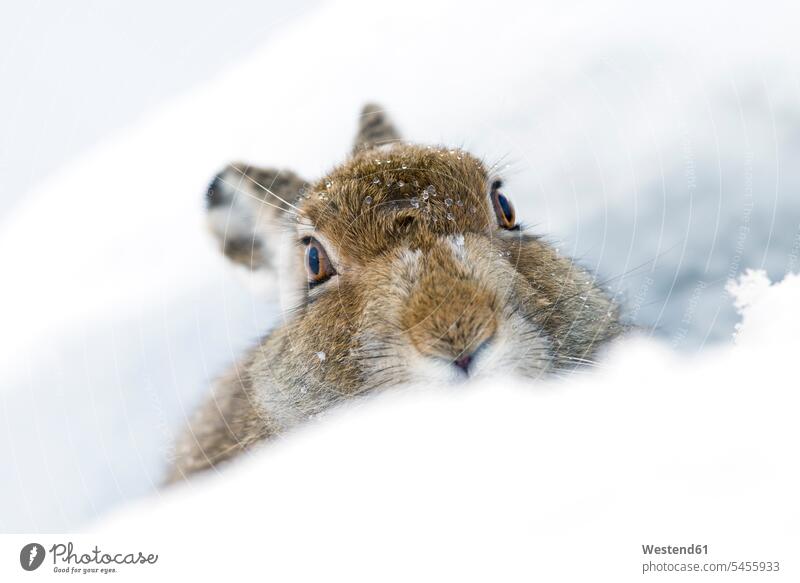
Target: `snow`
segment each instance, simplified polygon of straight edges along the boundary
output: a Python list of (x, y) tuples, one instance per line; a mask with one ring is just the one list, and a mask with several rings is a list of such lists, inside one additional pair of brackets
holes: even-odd
[[(783, 572), (768, 580), (796, 580), (800, 481), (798, 406), (794, 362), (800, 310), (783, 311), (782, 299), (800, 295), (800, 275), (771, 286), (763, 273), (750, 273), (736, 290), (760, 287), (759, 298), (749, 297), (737, 345), (714, 349), (701, 358), (678, 355), (654, 341), (635, 337), (614, 348), (602, 369), (590, 375), (535, 386), (510, 379), (491, 380), (466, 387), (415, 387), (395, 390), (339, 410), (262, 449), (225, 472), (183, 486), (120, 513), (91, 530), (102, 539), (122, 533), (134, 540), (148, 540), (155, 525), (175, 567), (165, 566), (159, 576), (176, 574), (198, 555), (207, 576), (247, 577), (254, 569), (280, 581), (338, 580), (359, 581), (457, 580), (462, 581), (639, 581), (643, 562), (681, 561), (687, 557), (643, 556), (641, 545), (708, 544), (709, 557), (689, 557), (690, 561), (781, 560)], [(706, 575), (691, 580), (718, 580), (720, 575)]]
[[(652, 538), (667, 537), (685, 503), (705, 518), (718, 517), (722, 540), (736, 540), (720, 505), (773, 485), (757, 525), (779, 528), (766, 513), (781, 504), (794, 467), (769, 465), (793, 436), (783, 423), (793, 404), (785, 394), (789, 335), (773, 351), (764, 344), (798, 312), (792, 302), (800, 236), (799, 212), (797, 43), (791, 4), (703, 3), (678, 2), (658, 7), (629, 2), (544, 5), (497, 1), (490, 12), (453, 2), (410, 1), (394, 12), (349, 2), (326, 3), (281, 32), (240, 65), (144, 117), (42, 184), (0, 224), (0, 271), (3, 275), (0, 340), (0, 526), (2, 532), (64, 532), (79, 528), (158, 490), (174, 436), (217, 375), (280, 318), (273, 294), (246, 291), (219, 255), (203, 226), (202, 195), (211, 176), (230, 160), (289, 167), (313, 179), (348, 152), (358, 110), (368, 99), (384, 104), (408, 139), (452, 144), (508, 165), (506, 189), (522, 219), (594, 268), (625, 301), (632, 319), (663, 344), (638, 341), (620, 348), (602, 370), (563, 386), (498, 381), (498, 387), (388, 394), (312, 426), (240, 472), (281, 477), (271, 495), (297, 503), (275, 512), (296, 553), (347, 520), (350, 537), (393, 523), (407, 536), (412, 518), (441, 526), (415, 533), (408, 552), (433, 553), (438, 546), (519, 550), (520, 543), (460, 528), (472, 520), (518, 532), (550, 519), (552, 543), (537, 530), (524, 540), (558, 556), (556, 542), (574, 536), (580, 554), (593, 552), (579, 534), (597, 534), (578, 514), (611, 523), (618, 512), (638, 542), (649, 523), (630, 514), (634, 506), (654, 515)], [(767, 289), (763, 278), (741, 280), (736, 296), (743, 314), (734, 349), (728, 345), (740, 318), (724, 287), (748, 268), (763, 270), (780, 285)], [(324, 465), (314, 444), (329, 438), (352, 455)], [(186, 506), (141, 510), (155, 521), (189, 511), (195, 490), (185, 490)], [(525, 507), (523, 492), (559, 501), (548, 509)], [(225, 479), (197, 488), (197, 501), (227, 489)], [(667, 450), (671, 439), (680, 453), (693, 436), (700, 450), (683, 457)], [(513, 525), (495, 518), (517, 507), (528, 509)], [(552, 446), (523, 454), (514, 449), (515, 440)], [(235, 478), (245, 500), (254, 500), (261, 482), (245, 485)], [(688, 471), (700, 486), (699, 499), (686, 499)], [(390, 535), (384, 528), (375, 540), (354, 542), (382, 557), (374, 546)], [(759, 297), (762, 292), (784, 308), (779, 319)], [(689, 356), (713, 341), (722, 345), (701, 357)], [(748, 461), (773, 472), (744, 475)], [(419, 441), (409, 442), (403, 428), (417, 425)], [(350, 502), (326, 510), (320, 503), (338, 499)], [(345, 495), (355, 489), (367, 496), (362, 503)], [(225, 525), (225, 516), (209, 514), (208, 523)], [(753, 445), (779, 444), (756, 455)], [(600, 446), (620, 450), (612, 460)], [(665, 498), (663, 509), (644, 502)], [(546, 479), (560, 473), (578, 481)], [(429, 494), (443, 504), (425, 506)], [(530, 465), (510, 464), (517, 454)], [(718, 486), (722, 502), (709, 501)], [(575, 499), (575, 513), (561, 513)], [(640, 463), (641, 476), (626, 470)]]

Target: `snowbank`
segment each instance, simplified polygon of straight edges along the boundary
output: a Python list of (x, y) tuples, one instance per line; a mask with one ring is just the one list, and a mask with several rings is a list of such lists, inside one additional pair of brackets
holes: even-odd
[[(641, 545), (708, 544), (708, 556), (689, 558), (700, 561), (781, 561), (784, 571), (768, 580), (797, 580), (800, 461), (797, 455), (800, 432), (795, 364), (800, 309), (783, 310), (783, 298), (800, 297), (800, 277), (792, 276), (770, 287), (763, 273), (751, 274), (735, 289), (737, 305), (746, 304), (736, 346), (720, 349), (700, 360), (676, 355), (651, 341), (632, 339), (616, 348), (601, 371), (568, 381), (534, 385), (502, 379), (461, 387), (422, 387), (394, 390), (340, 410), (271, 445), (223, 473), (178, 488), (129, 509), (91, 530), (103, 540), (121, 534), (162, 549), (166, 560), (158, 575), (180, 574), (189, 565), (209, 576), (247, 579), (256, 573), (271, 580), (431, 581), (639, 581), (643, 562), (681, 561), (687, 557), (644, 557)], [(722, 580), (716, 575), (693, 575), (692, 580)]]

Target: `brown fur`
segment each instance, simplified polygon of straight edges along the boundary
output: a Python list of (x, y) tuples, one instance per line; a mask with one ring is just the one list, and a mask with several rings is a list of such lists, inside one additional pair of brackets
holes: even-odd
[[(218, 384), (215, 394), (200, 410), (180, 445), (171, 480), (220, 463), (348, 397), (422, 378), (429, 369), (449, 374), (451, 361), (484, 349), (490, 373), (511, 372), (530, 377), (571, 368), (592, 360), (600, 346), (623, 331), (615, 304), (588, 274), (535, 235), (499, 228), (487, 192), (496, 178), (482, 162), (464, 151), (396, 143), (387, 150), (364, 138), (397, 140), (394, 128), (384, 117), (381, 123), (359, 131), (353, 156), (310, 187), (298, 204), (276, 204), (272, 214), (294, 213), (289, 223), (299, 242), (309, 235), (325, 243), (339, 273), (324, 285), (304, 290), (300, 305)], [(296, 277), (302, 286), (304, 250), (300, 242), (294, 248), (294, 267), (281, 277)], [(296, 200), (297, 192), (271, 189), (276, 198)], [(265, 253), (271, 251), (254, 230), (253, 245)]]

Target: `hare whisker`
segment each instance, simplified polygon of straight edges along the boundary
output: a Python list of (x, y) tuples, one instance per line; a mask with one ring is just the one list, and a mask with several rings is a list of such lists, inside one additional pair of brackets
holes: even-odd
[[(254, 179), (246, 173), (247, 167), (243, 170), (235, 166), (232, 167), (243, 175), (242, 176), (246, 178), (251, 182), (275, 198), (299, 212), (303, 212), (300, 208), (290, 203), (275, 193), (267, 187)], [(273, 181), (273, 185), (275, 179), (277, 179), (277, 174)]]
[(298, 213), (294, 213), (278, 205), (276, 205), (256, 196), (249, 193), (239, 187), (239, 185), (235, 185), (221, 178), (218, 179), (223, 183), (234, 189), (235, 192), (241, 194), (258, 202), (276, 209), (290, 216), (303, 216)]

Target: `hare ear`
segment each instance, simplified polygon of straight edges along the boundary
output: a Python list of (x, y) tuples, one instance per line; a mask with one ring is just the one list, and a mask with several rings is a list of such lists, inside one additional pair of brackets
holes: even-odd
[(357, 134), (355, 138), (353, 149), (354, 154), (358, 152), (394, 142), (400, 140), (400, 135), (382, 107), (376, 104), (369, 103), (364, 106), (360, 115)]
[(231, 164), (214, 177), (208, 189), (206, 197), (207, 223), (223, 254), (236, 264), (242, 265), (253, 271), (275, 268), (275, 254), (281, 239), (297, 210), (292, 204), (308, 184), (292, 171), (254, 168), (245, 164)]

